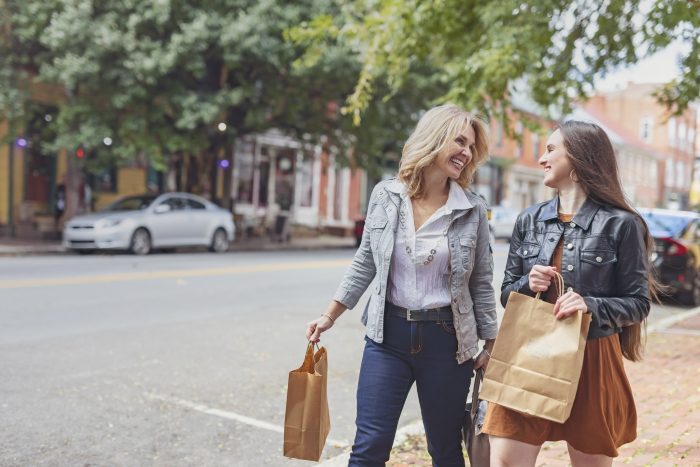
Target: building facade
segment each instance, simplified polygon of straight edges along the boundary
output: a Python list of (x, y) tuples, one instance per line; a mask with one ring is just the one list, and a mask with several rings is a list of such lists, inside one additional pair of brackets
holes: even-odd
[(658, 205), (676, 209), (687, 209), (690, 205), (690, 193), (694, 170), (697, 139), (697, 109), (693, 106), (677, 116), (670, 115), (669, 111), (657, 102), (653, 94), (660, 84), (642, 84), (628, 83), (625, 87), (593, 96), (585, 105), (586, 109), (605, 116), (663, 155), (659, 164), (658, 188), (660, 195)]

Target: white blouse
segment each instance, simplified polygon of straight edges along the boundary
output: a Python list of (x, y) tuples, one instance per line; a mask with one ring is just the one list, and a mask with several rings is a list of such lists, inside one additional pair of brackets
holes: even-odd
[(447, 244), (447, 231), (451, 222), (453, 210), (462, 207), (469, 202), (463, 190), (456, 182), (451, 180), (447, 203), (441, 207), (416, 231), (414, 225), (414, 221), (411, 202), (404, 185), (397, 180), (389, 186), (390, 190), (400, 194), (399, 222), (393, 250), (387, 288), (387, 300), (395, 305), (410, 309), (434, 308), (449, 305), (451, 301), (449, 286), (449, 250)]

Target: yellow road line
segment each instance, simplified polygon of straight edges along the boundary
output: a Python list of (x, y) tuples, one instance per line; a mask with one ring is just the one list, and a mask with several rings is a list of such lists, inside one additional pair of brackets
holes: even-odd
[(96, 275), (30, 279), (0, 281), (0, 289), (9, 289), (69, 285), (78, 285), (160, 279), (213, 276), (219, 276), (261, 272), (275, 272), (295, 270), (323, 269), (327, 268), (346, 267), (350, 264), (351, 260), (334, 260), (326, 261), (266, 264), (251, 266), (236, 266), (216, 268), (172, 270), (144, 272), (136, 272)]

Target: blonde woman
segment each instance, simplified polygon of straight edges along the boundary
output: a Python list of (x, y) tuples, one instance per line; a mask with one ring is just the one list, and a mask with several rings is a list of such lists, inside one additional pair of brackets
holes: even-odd
[[(410, 388), (416, 383), (430, 453), (435, 466), (464, 466), (460, 430), (473, 369), (485, 366), (497, 332), (494, 292), (492, 286), (492, 264), (486, 208), (482, 200), (467, 189), (478, 166), (486, 160), (488, 153), (487, 136), (484, 122), (452, 104), (430, 109), (420, 120), (403, 148), (398, 178), (380, 182), (371, 194), (365, 228), (361, 244), (332, 301), (323, 315), (308, 324), (306, 334), (308, 341), (317, 342), (323, 332), (329, 329), (346, 309), (353, 308), (374, 279), (371, 296), (362, 318), (366, 328), (365, 346), (357, 390), (356, 435), (349, 462), (350, 466), (383, 466), (389, 457), (399, 418)], [(484, 351), (479, 352), (478, 342), (485, 339)]]

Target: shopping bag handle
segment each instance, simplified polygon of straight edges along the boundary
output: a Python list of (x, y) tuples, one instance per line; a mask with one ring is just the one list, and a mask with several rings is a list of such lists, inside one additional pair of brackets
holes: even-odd
[(307, 347), (304, 360), (301, 366), (298, 370), (304, 372), (313, 373), (315, 372), (314, 347), (315, 346), (317, 350), (320, 350), (318, 343), (309, 341)]
[(472, 394), (472, 401), (471, 405), (470, 410), (471, 415), (473, 416), (477, 413), (479, 404), (479, 398), (480, 386), (483, 381), (484, 375), (484, 368), (480, 368), (475, 371), (475, 377), (474, 386)]
[[(564, 291), (565, 284), (562, 276), (559, 272), (555, 271), (554, 270), (555, 275), (554, 286), (555, 284), (557, 294), (557, 298), (561, 297), (563, 295)], [(536, 299), (540, 299), (542, 292), (537, 292), (535, 297)]]

